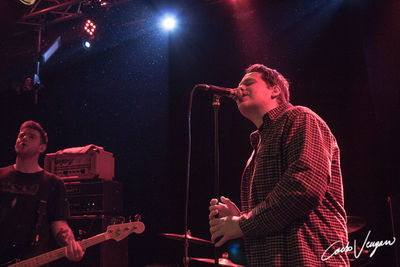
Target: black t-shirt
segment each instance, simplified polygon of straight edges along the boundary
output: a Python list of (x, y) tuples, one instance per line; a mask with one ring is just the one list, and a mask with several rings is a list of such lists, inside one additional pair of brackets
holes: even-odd
[[(0, 168), (0, 263), (15, 256), (27, 258), (41, 253), (46, 252), (51, 234), (50, 226), (53, 221), (62, 220), (67, 220), (69, 216), (68, 202), (66, 198), (64, 182), (54, 175), (44, 170), (36, 173), (23, 173), (15, 170), (13, 166)], [(42, 205), (42, 211), (46, 210), (38, 231), (39, 239), (36, 245), (32, 248), (36, 235), (36, 227), (38, 219), (39, 203), (47, 200), (47, 204)]]

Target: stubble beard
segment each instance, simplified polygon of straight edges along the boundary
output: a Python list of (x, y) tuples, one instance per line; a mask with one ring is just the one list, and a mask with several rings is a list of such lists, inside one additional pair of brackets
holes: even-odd
[(22, 159), (26, 159), (33, 158), (39, 155), (40, 154), (39, 152), (35, 152), (31, 151), (23, 146), (22, 148), (17, 146), (15, 147), (15, 151), (17, 155), (17, 157), (18, 157)]

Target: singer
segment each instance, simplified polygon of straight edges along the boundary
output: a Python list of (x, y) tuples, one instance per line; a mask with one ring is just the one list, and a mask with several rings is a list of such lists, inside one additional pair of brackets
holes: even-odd
[(347, 245), (346, 213), (344, 207), (342, 179), (341, 174), (339, 149), (335, 138), (327, 125), (317, 114), (305, 107), (289, 104), (289, 85), (286, 79), (277, 71), (260, 64), (249, 66), (237, 89), (245, 92), (235, 99), (240, 113), (252, 122), (258, 129), (249, 135), (253, 149), (242, 176), (241, 187), (241, 211), (229, 198), (221, 197), (220, 202), (215, 198), (210, 201), (209, 223), (212, 242), (216, 241), (215, 246), (219, 247), (229, 240), (239, 238), (243, 239), (248, 266), (349, 266), (349, 260), (344, 252), (325, 260), (321, 259), (324, 252), (335, 242), (333, 250)]

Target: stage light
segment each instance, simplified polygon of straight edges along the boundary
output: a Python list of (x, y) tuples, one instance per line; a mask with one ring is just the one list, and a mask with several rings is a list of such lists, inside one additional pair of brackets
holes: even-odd
[(91, 43), (89, 41), (85, 40), (86, 41), (82, 41), (84, 42), (82, 43), (84, 48), (88, 50), (89, 49), (91, 48)]
[(177, 24), (177, 21), (175, 17), (171, 15), (167, 15), (162, 18), (161, 23), (162, 28), (167, 31), (170, 31), (176, 28)]
[(96, 25), (90, 20), (87, 20), (84, 26), (84, 30), (91, 36), (93, 36), (96, 29)]
[(32, 5), (37, 1), (35, 0), (21, 0), (19, 1), (25, 5)]
[(58, 37), (55, 41), (42, 55), (43, 62), (46, 63), (49, 58), (60, 48), (61, 44), (61, 38), (59, 35)]

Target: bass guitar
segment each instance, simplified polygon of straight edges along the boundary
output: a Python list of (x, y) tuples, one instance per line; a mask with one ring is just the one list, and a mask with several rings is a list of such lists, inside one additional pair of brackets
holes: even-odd
[[(119, 241), (125, 238), (132, 233), (140, 234), (144, 232), (145, 228), (144, 224), (139, 221), (134, 222), (124, 223), (123, 224), (109, 225), (106, 232), (97, 235), (90, 238), (79, 241), (81, 246), (85, 251), (85, 249), (103, 242), (110, 239), (114, 239), (115, 241)], [(54, 261), (62, 258), (66, 256), (66, 247), (63, 247), (28, 259), (20, 261), (15, 260), (0, 266), (15, 267), (35, 267), (43, 265)]]

